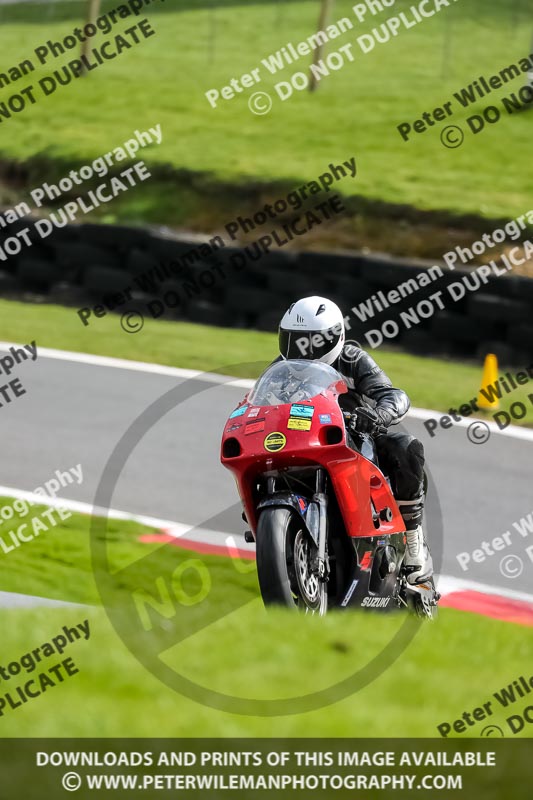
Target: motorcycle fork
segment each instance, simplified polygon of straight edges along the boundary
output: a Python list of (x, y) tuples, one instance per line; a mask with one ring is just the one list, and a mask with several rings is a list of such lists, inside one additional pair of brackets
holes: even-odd
[(318, 573), (319, 579), (323, 581), (327, 580), (328, 574), (328, 565), (326, 561), (327, 527), (327, 505), (326, 484), (326, 476), (324, 470), (318, 468), (316, 476), (316, 490), (312, 500), (316, 502), (319, 508), (319, 531), (318, 554)]

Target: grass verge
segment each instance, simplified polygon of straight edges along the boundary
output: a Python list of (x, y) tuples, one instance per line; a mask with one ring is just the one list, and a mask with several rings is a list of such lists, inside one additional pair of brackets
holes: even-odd
[[(501, 120), (474, 137), (465, 119), (524, 86), (526, 74), (465, 109), (452, 96), (481, 75), (489, 77), (531, 53), (528, 13), (525, 4), (503, 4), (497, 0), (469, 0), (468, 4), (454, 4), (365, 54), (355, 41), (391, 15), (370, 15), (361, 23), (354, 17), (351, 0), (336, 0), (332, 22), (347, 16), (355, 27), (326, 47), (325, 55), (350, 42), (355, 59), (321, 81), (317, 92), (299, 91), (283, 103), (275, 93), (275, 84), (309, 68), (309, 55), (271, 75), (260, 62), (289, 42), (297, 43), (316, 33), (316, 1), (291, 3), (267, 2), (235, 5), (225, 2), (174, 7), (155, 4), (146, 11), (156, 34), (80, 79), (71, 79), (46, 98), (36, 89), (37, 102), (1, 124), (6, 133), (0, 149), (5, 158), (19, 163), (38, 158), (54, 167), (58, 179), (64, 166), (100, 156), (129, 138), (135, 130), (162, 124), (163, 144), (143, 152), (149, 163), (215, 177), (230, 184), (260, 180), (286, 180), (298, 185), (323, 173), (329, 163), (357, 156), (360, 165), (357, 180), (342, 192), (423, 209), (446, 209), (495, 217), (523, 214), (530, 206), (529, 174), (523, 167), (530, 159), (530, 122), (529, 113), (502, 114)], [(31, 2), (0, 8), (3, 36), (2, 71), (32, 56), (36, 70), (3, 91), (5, 95), (58, 70), (79, 54), (73, 50), (40, 66), (33, 52), (49, 38), (62, 40), (83, 20), (83, 4), (58, 2), (48, 6)], [(212, 108), (204, 94), (252, 70), (260, 67), (262, 82), (256, 86), (274, 97), (272, 113), (256, 117), (247, 107), (252, 88)], [(464, 146), (451, 150), (441, 145), (439, 123), (403, 142), (396, 126), (421, 118), (423, 113), (442, 106), (451, 100), (454, 114), (449, 120), (467, 131)], [(194, 217), (203, 213), (197, 199), (167, 192), (158, 204), (167, 219), (170, 210), (178, 222), (189, 204)], [(408, 12), (412, 0), (398, 0), (393, 13)], [(114, 0), (102, 3), (102, 13), (116, 6)], [(130, 18), (116, 28), (112, 35), (131, 25)], [(105, 34), (90, 41), (91, 47), (101, 45)], [(157, 76), (157, 93), (153, 92), (153, 76)], [(146, 212), (140, 200), (137, 212)]]
[[(173, 691), (143, 667), (117, 635), (100, 603), (89, 554), (89, 516), (75, 515), (2, 557), (5, 562), (1, 589), (96, 605), (78, 608), (3, 609), (0, 621), (3, 666), (53, 638), (63, 628), (89, 620), (91, 638), (71, 643), (63, 654), (72, 658), (80, 672), (17, 709), (7, 709), (0, 718), (0, 736), (36, 737), (71, 736), (180, 736), (272, 736), (272, 719), (216, 710)], [(245, 571), (230, 559), (202, 555), (201, 561), (211, 580), (210, 592), (197, 606), (175, 604), (174, 614), (164, 619), (155, 613), (153, 627), (142, 644), (161, 652), (162, 661), (201, 687), (240, 697), (270, 700), (308, 694), (345, 680), (385, 647), (403, 623), (403, 616), (335, 612), (320, 620), (286, 612), (266, 613), (259, 598), (254, 567)], [(443, 608), (437, 623), (422, 625), (412, 641), (387, 670), (361, 690), (342, 698), (334, 696), (323, 708), (276, 718), (275, 736), (304, 736), (429, 737), (438, 735), (437, 725), (457, 718), (492, 698), (493, 694), (523, 673), (533, 654), (532, 630)], [(135, 523), (110, 521), (107, 528), (111, 570), (110, 593), (106, 605), (114, 617), (132, 611), (131, 595), (141, 587), (155, 595), (155, 582), (160, 575), (170, 576), (183, 561), (198, 560), (198, 555), (173, 547), (139, 543), (138, 536), (151, 531)], [(504, 726), (506, 717), (521, 710), (496, 708), (490, 722)], [(183, 571), (181, 588), (191, 597), (197, 589)], [(466, 730), (465, 736), (480, 735), (481, 722)], [(60, 660), (53, 656), (40, 664), (39, 670)], [(140, 635), (138, 619), (130, 640)], [(13, 687), (2, 681), (2, 693)], [(3, 497), (0, 509), (11, 501)], [(103, 567), (97, 558), (96, 572)]]

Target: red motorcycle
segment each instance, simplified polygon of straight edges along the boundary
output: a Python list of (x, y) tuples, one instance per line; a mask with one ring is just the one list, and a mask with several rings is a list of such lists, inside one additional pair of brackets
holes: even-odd
[(255, 542), (259, 585), (265, 605), (278, 604), (324, 615), (329, 607), (359, 607), (387, 611), (401, 606), (431, 619), (435, 613), (438, 597), (432, 580), (420, 586), (409, 586), (401, 568), (406, 547), (404, 523), (386, 477), (379, 469), (374, 442), (369, 435), (347, 432), (346, 423), (352, 416), (340, 408), (339, 396), (349, 391), (343, 378), (335, 369), (319, 361), (289, 360), (274, 363), (263, 374), (241, 404), (229, 416), (221, 443), (221, 463), (234, 473), (249, 529), (244, 536), (248, 542)]

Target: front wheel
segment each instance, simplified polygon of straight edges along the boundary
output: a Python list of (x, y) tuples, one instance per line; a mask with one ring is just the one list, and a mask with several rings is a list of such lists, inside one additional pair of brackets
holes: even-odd
[(263, 600), (266, 606), (276, 604), (295, 609), (299, 608), (308, 613), (326, 614), (327, 609), (327, 584), (318, 577), (317, 549), (306, 532), (300, 519), (290, 508), (266, 508), (261, 513), (258, 521), (256, 554), (259, 583)]

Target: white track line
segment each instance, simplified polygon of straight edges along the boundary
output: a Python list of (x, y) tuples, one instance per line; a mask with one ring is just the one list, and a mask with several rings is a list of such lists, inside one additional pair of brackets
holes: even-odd
[[(198, 378), (205, 382), (216, 383), (234, 388), (251, 389), (254, 384), (254, 380), (240, 379), (219, 374), (166, 366), (144, 362), (39, 347), (38, 352), (38, 357), (75, 362), (94, 366), (114, 368), (170, 376), (182, 379)], [(493, 433), (526, 441), (533, 441), (533, 430), (512, 425), (501, 431), (494, 422), (488, 422), (472, 416), (453, 424), (460, 427), (467, 427), (477, 420), (485, 422)], [(435, 410), (412, 407), (406, 416), (424, 421), (442, 416), (444, 412)], [(0, 351), (6, 351), (12, 346), (23, 347), (23, 344), (0, 342)]]
[(1, 591), (0, 592), (0, 608), (4, 609), (11, 608), (18, 608), (55, 607), (86, 608), (88, 607), (81, 604), (58, 600), (54, 600), (37, 596)]
[[(205, 543), (228, 546), (228, 558), (230, 554), (230, 548), (253, 551), (255, 547), (235, 538), (232, 534), (216, 530), (196, 528), (186, 524), (114, 509), (105, 510), (87, 503), (56, 497), (45, 498), (41, 495), (0, 485), (0, 496), (30, 500), (37, 505), (61, 506), (75, 512), (90, 515), (106, 515), (110, 518), (137, 522), (144, 525), (156, 528), (161, 532), (177, 538), (183, 537), (194, 542)], [(437, 582), (439, 590), (444, 596), (461, 591), (469, 590), (489, 595), (496, 595), (513, 600), (522, 601), (533, 605), (533, 595), (527, 593), (465, 580), (452, 576), (440, 575)]]
[[(487, 425), (491, 433), (527, 441), (533, 441), (533, 430), (512, 425), (502, 430), (493, 422), (473, 416), (466, 418), (461, 418), (458, 422), (454, 421), (453, 426), (466, 428), (476, 421), (480, 421)], [(439, 419), (446, 412), (411, 407), (407, 416), (424, 421), (431, 419)]]
[[(206, 382), (225, 384), (240, 388), (249, 389), (254, 385), (254, 381), (234, 378), (225, 375), (181, 368), (177, 368), (145, 362), (67, 351), (38, 347), (38, 356), (57, 360), (68, 361), (95, 366), (129, 370), (175, 377), (182, 379), (200, 378)], [(23, 348), (22, 344), (0, 342), (0, 351), (7, 351), (13, 346)]]
[(533, 595), (520, 591), (499, 587), (495, 587), (481, 583), (445, 575), (439, 575), (437, 581), (439, 591), (445, 596), (458, 592), (469, 591), (474, 591), (483, 594), (500, 596), (507, 599), (525, 602), (533, 606)]
[[(0, 497), (12, 497), (29, 501), (37, 505), (45, 505), (64, 508), (72, 511), (91, 516), (107, 516), (111, 518), (137, 522), (146, 526), (162, 529), (168, 529), (168, 533), (174, 537), (185, 536), (192, 538), (189, 534), (194, 531), (199, 541), (215, 542), (220, 543), (220, 537), (226, 534), (208, 529), (198, 528), (182, 523), (144, 515), (140, 515), (114, 509), (106, 509), (102, 507), (95, 507), (89, 503), (51, 496), (43, 497), (43, 495), (11, 487), (0, 485)], [(205, 535), (206, 539), (200, 538)]]

